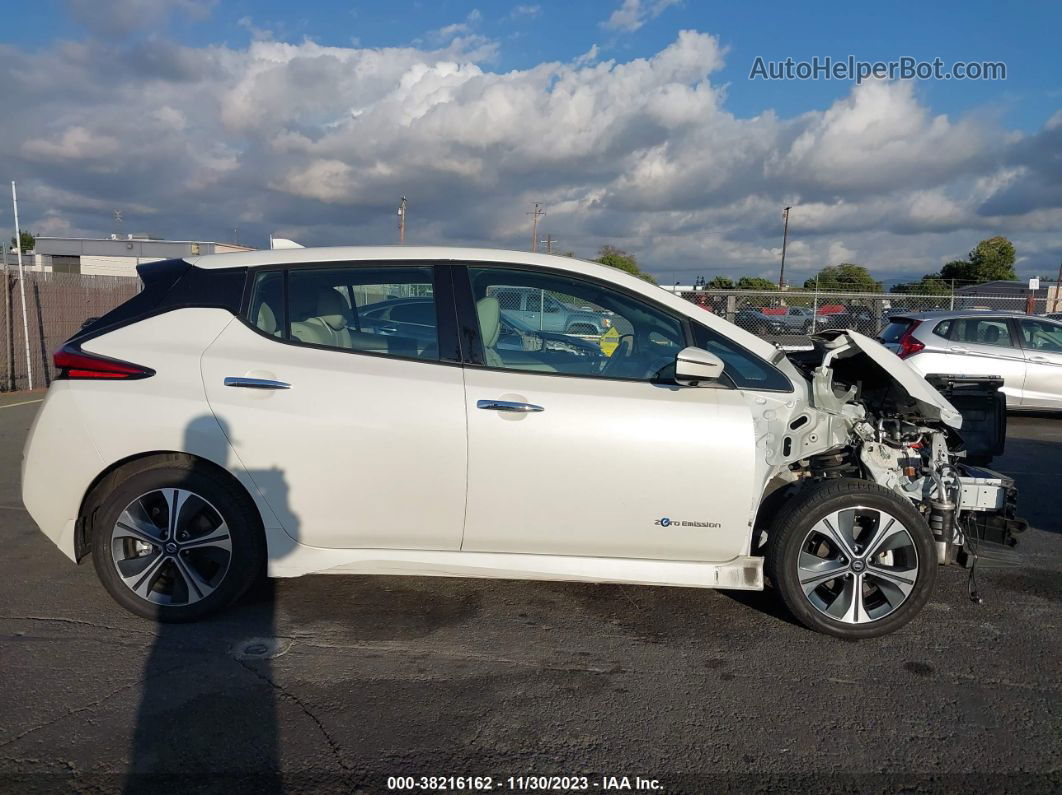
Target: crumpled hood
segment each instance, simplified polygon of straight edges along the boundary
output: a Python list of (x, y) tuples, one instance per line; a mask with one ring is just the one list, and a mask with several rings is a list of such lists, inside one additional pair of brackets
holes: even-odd
[(812, 337), (826, 344), (825, 363), (834, 358), (846, 358), (862, 353), (876, 366), (885, 372), (914, 402), (927, 420), (938, 420), (955, 429), (962, 428), (962, 414), (917, 372), (905, 362), (874, 339), (852, 330), (840, 332), (826, 332)]

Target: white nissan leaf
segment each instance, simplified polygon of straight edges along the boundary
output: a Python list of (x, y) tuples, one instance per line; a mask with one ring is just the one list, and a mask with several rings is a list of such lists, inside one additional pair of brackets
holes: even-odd
[[(316, 572), (464, 576), (753, 589), (772, 583), (792, 613), (808, 627), (849, 639), (884, 634), (905, 624), (927, 603), (938, 564), (969, 564), (972, 543), (1008, 545), (1019, 528), (1010, 479), (964, 464), (958, 412), (905, 363), (858, 332), (832, 331), (816, 339), (815, 350), (790, 357), (763, 340), (667, 292), (617, 270), (568, 258), (490, 250), (398, 247), (256, 251), (140, 265), (143, 292), (82, 330), (54, 355), (59, 370), (28, 439), (23, 460), (23, 500), (44, 533), (74, 562), (91, 556), (102, 585), (122, 606), (139, 615), (169, 622), (197, 619), (232, 603), (258, 576), (289, 577)], [(569, 329), (570, 346), (550, 313), (596, 317), (601, 322)], [(516, 330), (499, 346), (502, 325)]]

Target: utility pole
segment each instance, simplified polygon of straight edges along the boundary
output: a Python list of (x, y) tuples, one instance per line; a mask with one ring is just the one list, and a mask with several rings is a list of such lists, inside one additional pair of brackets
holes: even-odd
[(778, 285), (780, 290), (784, 289), (784, 268), (787, 240), (788, 221), (790, 208), (792, 207), (788, 206), (784, 208), (784, 220), (783, 243), (780, 273)]
[(532, 253), (537, 252), (537, 247), (538, 243), (537, 236), (537, 229), (538, 219), (546, 213), (541, 208), (541, 202), (535, 202), (533, 211), (526, 213), (532, 216), (531, 249), (530, 249)]
[(398, 216), (399, 242), (401, 246), (405, 241), (405, 237), (407, 201), (406, 197), (402, 195), (397, 212)]
[(1052, 312), (1058, 312), (1062, 311), (1062, 261), (1060, 261), (1059, 272), (1056, 282), (1055, 293), (1055, 297)]
[(11, 183), (14, 220), (15, 224), (15, 238), (17, 245), (17, 254), (20, 292), (27, 371), (29, 390), (34, 388), (32, 365), (30, 355), (30, 345), (28, 333), (28, 324), (25, 294), (25, 282), (23, 270), (21, 233), (18, 216), (16, 185), (13, 179)]
[(553, 243), (558, 242), (554, 239), (553, 239), (551, 234), (547, 234), (547, 238), (539, 242), (545, 243), (547, 247), (547, 254), (553, 254), (552, 249)]

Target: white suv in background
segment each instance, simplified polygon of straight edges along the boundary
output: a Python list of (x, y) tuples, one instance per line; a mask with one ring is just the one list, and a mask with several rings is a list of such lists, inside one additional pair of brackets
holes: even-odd
[(998, 376), (1003, 379), (1002, 390), (1010, 410), (1062, 411), (1062, 322), (1043, 317), (985, 311), (936, 311), (919, 313), (897, 313), (890, 316), (889, 323), (879, 336), (880, 341), (923, 375), (944, 374)]
[[(908, 622), (929, 599), (938, 563), (960, 562), (971, 539), (1008, 541), (1015, 529), (1012, 481), (963, 463), (958, 412), (904, 362), (855, 332), (830, 332), (812, 350), (788, 357), (769, 343), (665, 291), (617, 270), (568, 258), (490, 250), (400, 247), (257, 251), (142, 264), (143, 292), (81, 331), (54, 355), (60, 371), (29, 434), (23, 461), (23, 499), (42, 531), (75, 562), (90, 555), (102, 584), (119, 603), (138, 615), (169, 621), (192, 620), (226, 606), (262, 574), (285, 577), (317, 572), (470, 576), (761, 589), (767, 574), (794, 615), (809, 627), (849, 639), (884, 634)], [(499, 290), (532, 290), (610, 321), (590, 357), (584, 328), (567, 347), (551, 335), (527, 335), (520, 346), (502, 346)], [(360, 316), (361, 309), (417, 299), (417, 333)], [(977, 484), (978, 505), (964, 506), (964, 493)]]

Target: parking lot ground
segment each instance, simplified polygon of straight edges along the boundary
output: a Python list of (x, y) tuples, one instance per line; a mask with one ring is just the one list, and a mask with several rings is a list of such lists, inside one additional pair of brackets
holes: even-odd
[(608, 792), (606, 776), (659, 779), (661, 791), (840, 790), (1060, 791), (1062, 760), (1062, 419), (1011, 417), (1007, 453), (995, 466), (1019, 479), (1023, 511), (1034, 525), (1022, 538), (1025, 567), (978, 572), (983, 605), (970, 602), (966, 571), (941, 569), (936, 593), (921, 616), (905, 629), (881, 639), (851, 644), (811, 633), (788, 620), (771, 595), (686, 589), (424, 578), (310, 577), (265, 585), (230, 611), (203, 624), (158, 626), (124, 613), (98, 585), (90, 562), (75, 567), (37, 531), (19, 499), (18, 470), (23, 439), (39, 403), (0, 409), (0, 790), (299, 790), (388, 791), (388, 776), (491, 776), (502, 791), (511, 775), (589, 775), (588, 790)]

